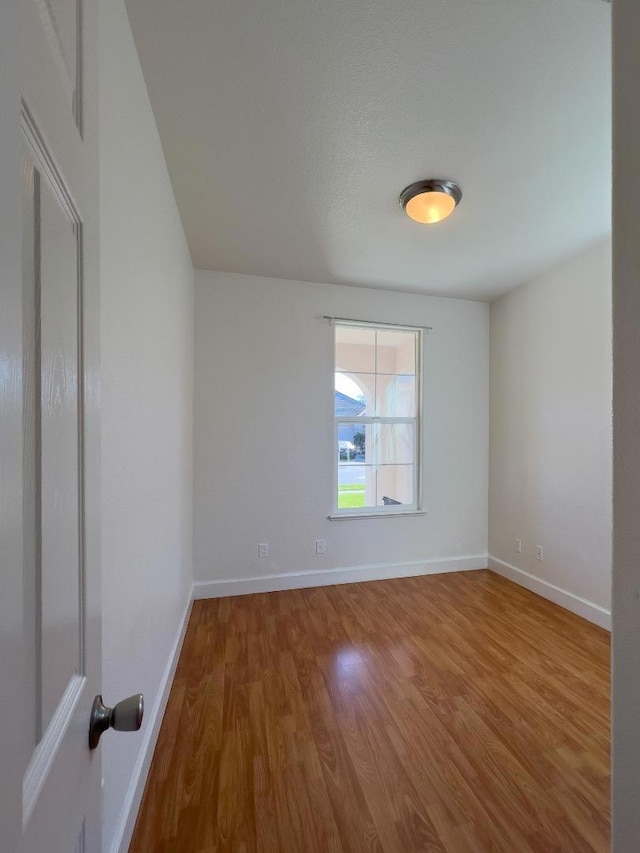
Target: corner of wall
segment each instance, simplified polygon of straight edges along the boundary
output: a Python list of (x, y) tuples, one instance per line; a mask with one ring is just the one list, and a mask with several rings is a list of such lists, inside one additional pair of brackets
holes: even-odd
[(121, 810), (120, 819), (113, 835), (110, 853), (127, 853), (130, 845), (138, 812), (143, 796), (147, 778), (172, 685), (188, 624), (192, 606), (192, 592), (190, 591), (178, 631), (159, 685), (154, 704), (148, 713), (143, 737)]
[(604, 629), (611, 631), (611, 611), (604, 608), (523, 570), (516, 566), (489, 555), (488, 560), (488, 567), (494, 572), (582, 617)]

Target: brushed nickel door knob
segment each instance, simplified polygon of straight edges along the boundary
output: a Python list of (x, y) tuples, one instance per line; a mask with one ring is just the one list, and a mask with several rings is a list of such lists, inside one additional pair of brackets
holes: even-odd
[(97, 695), (94, 700), (90, 717), (89, 738), (89, 749), (95, 749), (98, 745), (101, 736), (109, 727), (117, 731), (136, 731), (141, 728), (144, 711), (144, 699), (143, 694), (136, 694), (121, 701), (111, 708), (105, 706), (101, 695)]

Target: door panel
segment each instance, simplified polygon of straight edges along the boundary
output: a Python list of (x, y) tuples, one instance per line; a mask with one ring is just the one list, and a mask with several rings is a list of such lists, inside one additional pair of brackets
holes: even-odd
[(67, 104), (79, 130), (82, 130), (81, 120), (82, 110), (82, 82), (81, 78), (83, 53), (82, 24), (82, 0), (35, 0), (35, 2), (43, 31), (47, 39), (50, 52), (59, 75), (60, 82)]
[(42, 732), (52, 719), (71, 680), (81, 673), (81, 583), (82, 519), (79, 428), (81, 412), (78, 385), (79, 342), (78, 329), (78, 307), (80, 295), (78, 272), (78, 227), (63, 208), (48, 181), (39, 174), (39, 205), (35, 231), (40, 236), (35, 248), (39, 261), (40, 333), (40, 358), (41, 540), (41, 557), (39, 617), (40, 659), (40, 711)]
[(39, 194), (39, 181), (27, 143), (23, 137), (22, 180), (23, 214), (22, 219), (22, 397), (23, 449), (22, 475), (23, 497), (23, 605), (24, 669), (33, 675), (24, 679), (24, 715), (26, 748), (32, 753), (41, 737), (39, 660), (40, 656), (39, 625), (38, 613), (40, 550), (40, 457), (39, 446), (40, 396), (39, 391), (40, 375), (39, 350), (36, 340), (36, 328), (39, 324), (39, 292), (36, 288), (35, 255), (35, 223)]

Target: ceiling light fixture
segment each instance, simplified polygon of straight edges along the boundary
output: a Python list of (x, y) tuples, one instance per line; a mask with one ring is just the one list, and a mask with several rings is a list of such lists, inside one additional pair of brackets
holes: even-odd
[(462, 198), (462, 191), (454, 181), (438, 179), (430, 179), (416, 182), (405, 188), (400, 195), (399, 201), (408, 216), (415, 221), (424, 224), (433, 224), (441, 221), (451, 214)]

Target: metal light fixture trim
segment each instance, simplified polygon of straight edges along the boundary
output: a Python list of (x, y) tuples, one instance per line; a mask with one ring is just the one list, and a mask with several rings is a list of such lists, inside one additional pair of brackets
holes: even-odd
[[(404, 189), (401, 193), (399, 199), (401, 205), (411, 219), (422, 224), (434, 224), (448, 217), (459, 203), (462, 198), (462, 190), (455, 182), (447, 179), (428, 179), (415, 182)], [(437, 203), (433, 208), (429, 208), (429, 213), (420, 211), (420, 204), (410, 204), (413, 200), (428, 196), (430, 194), (436, 194), (440, 196), (438, 200), (441, 209), (437, 211)], [(429, 218), (419, 218), (425, 216)]]

